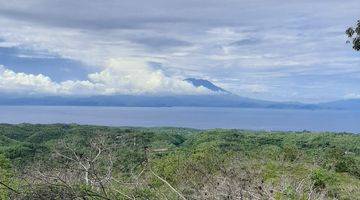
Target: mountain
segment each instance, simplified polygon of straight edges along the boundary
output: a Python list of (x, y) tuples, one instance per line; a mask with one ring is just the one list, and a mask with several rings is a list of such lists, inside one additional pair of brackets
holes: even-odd
[(35, 96), (29, 97), (23, 97), (11, 96), (4, 94), (0, 94), (0, 105), (31, 105), (54, 106), (108, 106), (131, 107), (174, 107), (178, 106), (203, 107), (228, 107), (251, 108), (263, 108), (286, 109), (317, 109), (322, 107), (318, 105), (287, 102), (277, 102), (254, 99), (238, 96), (218, 86), (207, 80), (201, 79), (189, 78), (184, 80), (192, 84), (196, 87), (204, 87), (214, 92), (214, 94), (206, 95), (186, 95), (164, 96), (131, 95), (93, 96), (55, 96), (39, 97)]
[(221, 92), (229, 94), (231, 93), (227, 91), (222, 88), (217, 86), (211, 82), (207, 80), (203, 79), (189, 78), (188, 78), (184, 80), (196, 87), (201, 87), (201, 86), (206, 88), (214, 92)]
[(331, 109), (348, 110), (360, 110), (360, 99), (347, 99), (345, 100), (341, 100), (324, 103), (322, 103), (318, 104), (318, 106), (324, 109)]
[(260, 100), (242, 97), (230, 94), (216, 94), (212, 95), (193, 95), (163, 96), (125, 95), (103, 96), (77, 97), (61, 97), (57, 96), (41, 97), (4, 97), (0, 98), (0, 105), (32, 105), (55, 106), (108, 106), (131, 107), (179, 107), (183, 106), (196, 107), (230, 107), (253, 108), (264, 108), (287, 109), (316, 109), (317, 106), (298, 103), (284, 103)]

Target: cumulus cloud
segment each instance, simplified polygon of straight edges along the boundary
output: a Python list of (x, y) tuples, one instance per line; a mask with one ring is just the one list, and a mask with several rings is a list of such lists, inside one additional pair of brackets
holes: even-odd
[(4, 67), (5, 66), (0, 65), (0, 92), (5, 93), (17, 94), (26, 95), (71, 95), (69, 94), (78, 95), (96, 93), (100, 93), (103, 86), (101, 85), (95, 84), (89, 81), (66, 81), (59, 83), (53, 81), (48, 77), (41, 74), (35, 75), (33, 74), (17, 73)]
[(108, 61), (106, 69), (98, 73), (89, 74), (89, 78), (93, 83), (105, 85), (106, 86), (105, 93), (114, 94), (112, 93), (149, 94), (197, 94), (210, 92), (203, 88), (197, 88), (186, 82), (180, 77), (172, 77), (166, 76), (160, 68), (154, 68), (150, 66), (145, 61), (141, 61), (138, 59), (112, 59)]
[(55, 93), (57, 89), (57, 85), (52, 82), (50, 78), (40, 74), (39, 75), (35, 75), (22, 73), (16, 73), (13, 71), (7, 69), (3, 66), (0, 65), (0, 91), (8, 92), (12, 92), (17, 91), (15, 92), (46, 93)]
[(195, 87), (179, 77), (174, 77), (166, 76), (161, 69), (152, 69), (147, 63), (129, 59), (113, 59), (108, 62), (107, 67), (100, 72), (88, 74), (88, 80), (82, 81), (74, 81), (54, 82), (48, 77), (41, 74), (37, 75), (21, 73), (17, 73), (0, 65), (0, 91), (7, 93), (16, 93), (24, 95), (110, 95), (122, 94), (135, 95), (169, 95), (192, 94), (207, 94), (211, 92), (203, 87)]

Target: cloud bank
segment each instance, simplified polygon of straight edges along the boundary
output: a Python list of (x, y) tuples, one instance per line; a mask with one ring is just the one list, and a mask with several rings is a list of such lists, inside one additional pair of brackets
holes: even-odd
[[(344, 30), (357, 20), (360, 4), (359, 0), (351, 0), (344, 2), (333, 0), (320, 0), (315, 2), (311, 0), (294, 1), (276, 0), (155, 0), (151, 1), (139, 0), (92, 0), (65, 0), (61, 1), (39, 0), (34, 1), (22, 0), (9, 1), (0, 0), (0, 52), (10, 48), (24, 49), (30, 53), (22, 57), (40, 57), (44, 55), (73, 60), (81, 63), (91, 70), (91, 74), (86, 74), (87, 79), (73, 79), (62, 82), (46, 81), (53, 86), (42, 89), (33, 85), (28, 89), (28, 93), (50, 92), (64, 94), (82, 93), (86, 94), (113, 93), (135, 94), (146, 93), (152, 94), (171, 93), (197, 94), (203, 92), (184, 83), (182, 79), (192, 77), (209, 79), (230, 91), (243, 96), (280, 101), (326, 101), (342, 98), (348, 94), (359, 92), (360, 70), (358, 66), (360, 56), (347, 45)], [(32, 75), (29, 82), (39, 81), (39, 75)], [(163, 68), (157, 68), (147, 63), (158, 63)], [(23, 88), (19, 82), (15, 88)], [(46, 78), (56, 79), (45, 74)], [(7, 64), (11, 72), (11, 65)]]
[(0, 65), (0, 91), (6, 93), (11, 93), (31, 95), (73, 95), (77, 96), (82, 95), (115, 95), (119, 94), (136, 95), (168, 95), (201, 94), (208, 94), (212, 92), (203, 87), (195, 87), (179, 77), (172, 77), (166, 76), (162, 70), (158, 69), (153, 69), (143, 62), (127, 60), (117, 60), (113, 59), (108, 62), (107, 68), (99, 72), (88, 74), (88, 80), (80, 81), (72, 81), (54, 82), (48, 77), (41, 74), (36, 75), (21, 73), (17, 73)]

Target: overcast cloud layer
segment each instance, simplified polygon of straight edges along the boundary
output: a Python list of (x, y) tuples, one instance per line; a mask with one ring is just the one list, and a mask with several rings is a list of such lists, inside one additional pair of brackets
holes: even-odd
[[(26, 72), (15, 70), (15, 62), (0, 63), (0, 92), (13, 93), (25, 95), (34, 94), (48, 95), (147, 94), (202, 94), (210, 92), (203, 88), (195, 88), (183, 81), (184, 78), (193, 77), (208, 79), (230, 91), (243, 96), (280, 101), (302, 101), (309, 102), (326, 101), (345, 98), (357, 98), (360, 94), (360, 54), (351, 50), (346, 41), (344, 29), (356, 22), (360, 8), (360, 1), (356, 0), (343, 1), (327, 0), (312, 1), (308, 0), (295, 1), (275, 0), (155, 0), (149, 1), (141, 0), (91, 0), (18, 0), (10, 1), (0, 0), (0, 56), (12, 54), (19, 59), (39, 59), (45, 65), (52, 59), (66, 59), (81, 63), (81, 66), (66, 66), (58, 70), (67, 70), (71, 73), (72, 68), (84, 68), (85, 78), (73, 79), (57, 81), (56, 73), (40, 74), (33, 64)], [(26, 60), (20, 64), (27, 65)], [(78, 74), (83, 70), (76, 69)]]

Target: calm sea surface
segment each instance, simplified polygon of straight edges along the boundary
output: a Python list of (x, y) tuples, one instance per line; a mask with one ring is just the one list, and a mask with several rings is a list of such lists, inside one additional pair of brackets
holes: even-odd
[(118, 126), (135, 126), (156, 127), (160, 126), (185, 127), (204, 129), (219, 128), (231, 128), (261, 130), (290, 130), (294, 131), (299, 130), (322, 131), (351, 132), (360, 133), (360, 111), (313, 110), (287, 110), (265, 109), (224, 108), (205, 108), (183, 107), (160, 108), (138, 107), (74, 107), (32, 106), (0, 106), (0, 123), (9, 123), (13, 124), (22, 123), (38, 123), (42, 124), (57, 123), (73, 123), (95, 125)]

